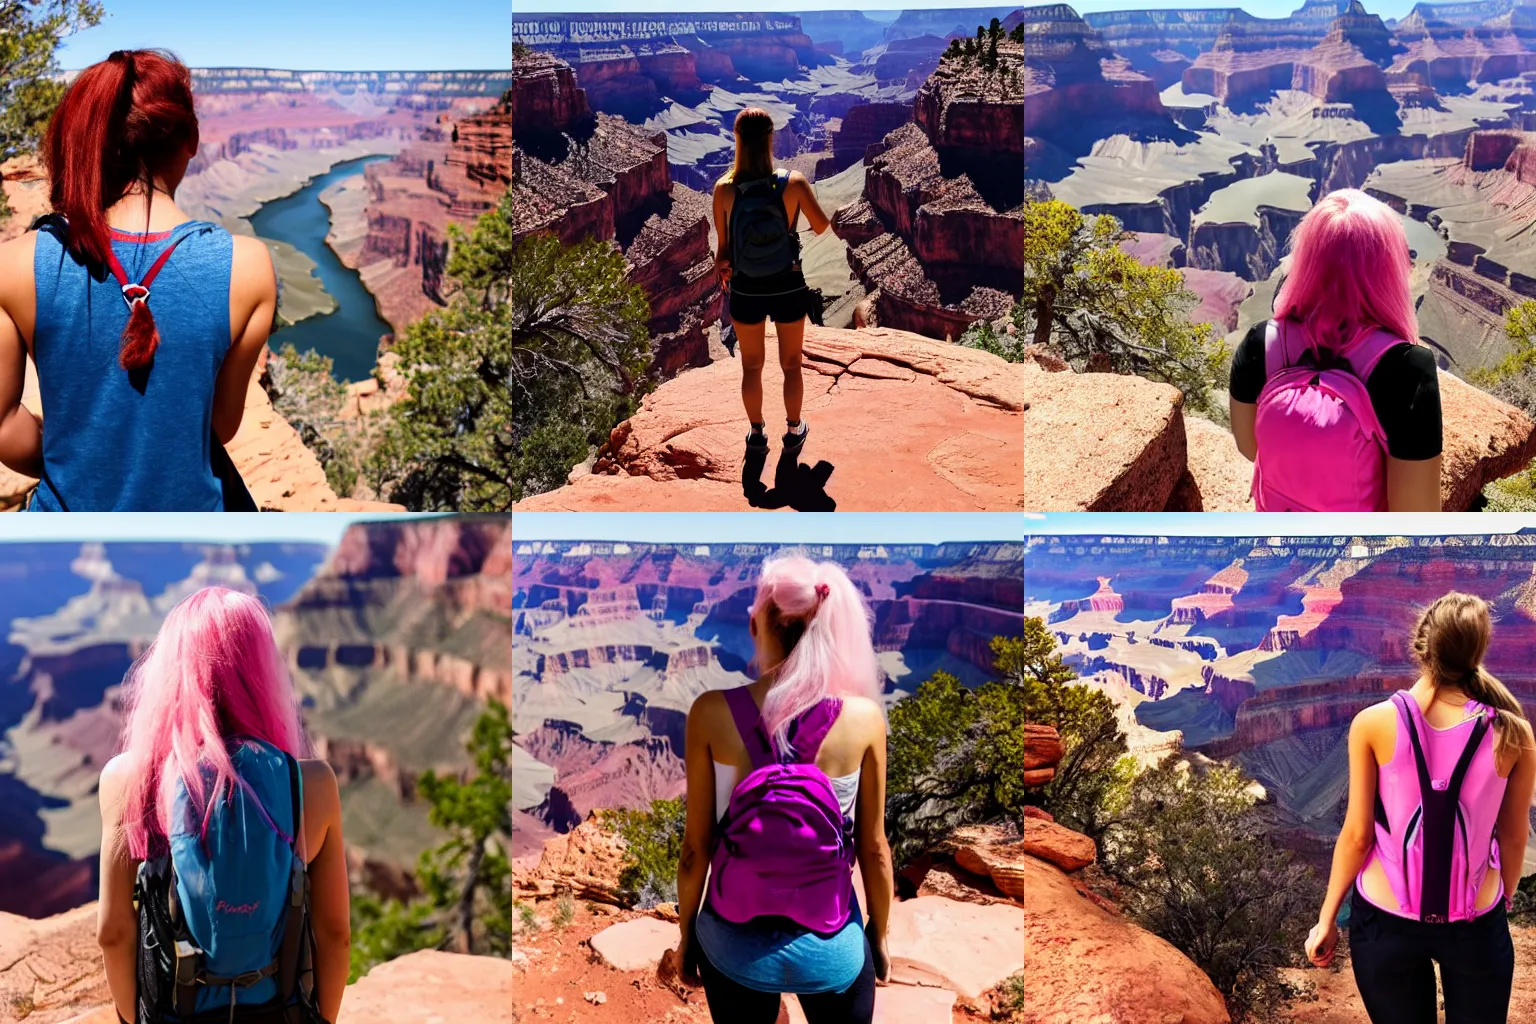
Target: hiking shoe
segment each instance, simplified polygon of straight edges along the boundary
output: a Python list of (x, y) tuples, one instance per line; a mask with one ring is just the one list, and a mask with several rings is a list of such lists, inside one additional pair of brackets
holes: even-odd
[(766, 452), (769, 447), (769, 440), (764, 430), (755, 425), (746, 437), (746, 446), (749, 452)]
[(802, 418), (799, 422), (800, 429), (796, 431), (792, 430), (786, 432), (783, 439), (784, 448), (787, 453), (797, 451), (803, 446), (808, 434), (808, 422)]

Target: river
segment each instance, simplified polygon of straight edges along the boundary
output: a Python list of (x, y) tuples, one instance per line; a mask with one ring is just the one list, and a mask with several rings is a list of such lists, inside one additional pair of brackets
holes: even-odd
[(388, 155), (374, 155), (340, 163), (313, 179), (295, 193), (263, 204), (249, 219), (258, 237), (289, 243), (316, 262), (316, 272), (326, 292), (338, 303), (332, 313), (308, 317), (275, 333), (269, 342), (274, 351), (291, 342), (300, 352), (312, 349), (332, 359), (334, 376), (343, 381), (365, 380), (375, 366), (379, 339), (393, 329), (379, 317), (373, 297), (363, 285), (357, 272), (343, 265), (325, 240), (330, 228), (330, 213), (319, 194), (335, 183), (360, 173), (368, 163), (389, 159)]

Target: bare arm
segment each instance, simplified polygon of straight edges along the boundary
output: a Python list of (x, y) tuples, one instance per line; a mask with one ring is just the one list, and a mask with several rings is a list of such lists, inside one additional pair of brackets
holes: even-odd
[(28, 296), (15, 294), (24, 290), (30, 293), (33, 287), (31, 245), (21, 244), (27, 239), (20, 239), (0, 247), (0, 461), (15, 471), (34, 477), (40, 475), (42, 458), (41, 427), (36, 417), (20, 404), (24, 388), (27, 348), (13, 314), (7, 310), (7, 305), (27, 300)]
[(339, 791), (333, 771), (326, 762), (316, 760), (303, 763), (305, 838), (308, 848), (317, 850), (309, 864), (311, 891), (311, 915), (316, 944), (315, 965), (319, 1009), (325, 1020), (333, 1022), (337, 1020), (350, 967), (350, 894), (342, 831)]
[(130, 857), (120, 825), (126, 793), (126, 774), (123, 760), (119, 757), (111, 760), (103, 769), (98, 790), (102, 827), (97, 938), (102, 950), (107, 981), (117, 1013), (122, 1020), (135, 1021), (138, 921), (132, 902), (137, 866)]
[(797, 205), (797, 211), (805, 215), (812, 230), (819, 235), (825, 232), (830, 225), (830, 219), (821, 208), (812, 185), (801, 171), (791, 171), (788, 185)]
[(1257, 403), (1245, 403), (1229, 397), (1229, 411), (1232, 433), (1240, 453), (1251, 462), (1255, 460), (1257, 449), (1255, 430)]
[(242, 419), (250, 380), (258, 359), (266, 344), (276, 312), (277, 296), (275, 272), (265, 243), (254, 237), (235, 235), (230, 297), (231, 346), (223, 361), (216, 381), (213, 412), (213, 428), (220, 441), (227, 444), (237, 433)]
[(1441, 512), (1441, 455), (1430, 459), (1407, 461), (1389, 457), (1387, 461), (1387, 488), (1388, 510), (1394, 512)]
[(1313, 963), (1321, 967), (1331, 962), (1337, 937), (1336, 921), (1343, 902), (1368, 858), (1374, 843), (1374, 810), (1378, 778), (1378, 765), (1372, 742), (1377, 717), (1384, 714), (1383, 706), (1379, 705), (1358, 713), (1351, 726), (1348, 742), (1349, 766), (1349, 790), (1345, 819), (1335, 846), (1327, 893), (1319, 913), (1319, 919), (1307, 941), (1307, 952)]
[[(872, 943), (883, 948), (887, 931), (893, 895), (894, 875), (892, 857), (884, 827), (884, 814), (886, 791), (886, 730), (883, 713), (874, 705), (870, 723), (871, 741), (862, 761), (856, 808), (856, 852), (868, 904), (868, 926)], [(883, 979), (888, 973), (888, 955), (885, 972), (876, 969)]]
[(698, 698), (691, 709), (687, 720), (685, 738), (686, 802), (685, 833), (678, 871), (679, 921), (681, 937), (679, 953), (685, 957), (694, 921), (701, 906), (714, 840), (714, 771), (712, 754), (707, 739), (711, 703), (723, 703), (717, 693), (709, 692)]
[(1526, 745), (1521, 751), (1515, 765), (1511, 771), (1496, 824), (1495, 833), (1499, 847), (1502, 877), (1506, 899), (1512, 898), (1519, 884), (1530, 828), (1529, 813), (1536, 784), (1536, 749)]
[(729, 258), (729, 225), (730, 203), (732, 186), (724, 184), (716, 184), (713, 194), (713, 215), (716, 228), (717, 244), (715, 263), (717, 276), (721, 289), (728, 287), (731, 270)]

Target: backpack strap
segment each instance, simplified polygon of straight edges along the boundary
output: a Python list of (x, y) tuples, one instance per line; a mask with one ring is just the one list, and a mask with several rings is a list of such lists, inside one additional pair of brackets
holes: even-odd
[(188, 236), (186, 232), (171, 239), (169, 244), (138, 282), (131, 282), (115, 253), (109, 245), (107, 249), (107, 266), (121, 288), (124, 300), (131, 311), (136, 304), (147, 303), (150, 295), (150, 286), (182, 240)]
[(299, 979), (302, 932), (307, 914), (307, 870), (299, 851), (299, 840), (303, 827), (303, 799), (299, 765), (295, 758), (284, 752), (289, 775), (291, 803), (293, 811), (293, 856), (290, 874), (289, 904), (285, 912), (283, 933), (278, 958), (274, 963), (277, 968), (279, 997), (285, 1004), (292, 1001)]
[(798, 716), (792, 726), (790, 735), (791, 759), (799, 763), (813, 763), (826, 736), (836, 721), (842, 708), (842, 701), (837, 698), (827, 698)]
[(1413, 751), (1421, 795), (1433, 791), (1431, 778), (1415, 721), (1419, 710), (1415, 701), (1411, 711), (1409, 705), (1411, 699), (1405, 691), (1397, 691), (1392, 698), (1397, 705), (1401, 716), (1409, 734)]
[(778, 759), (772, 747), (771, 741), (762, 727), (761, 714), (747, 687), (741, 686), (722, 691), (730, 710), (738, 732), (747, 751), (754, 770), (777, 763)]

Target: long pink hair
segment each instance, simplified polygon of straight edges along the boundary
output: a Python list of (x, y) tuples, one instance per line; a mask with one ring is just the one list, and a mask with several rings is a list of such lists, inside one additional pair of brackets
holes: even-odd
[[(132, 667), (126, 680), (128, 709), (121, 750), (134, 775), (122, 821), (130, 854), (137, 861), (162, 853), (172, 825), (172, 809), (178, 778), (185, 786), (193, 807), (206, 827), (210, 809), (240, 784), (253, 800), (257, 797), (236, 775), (227, 744), (233, 737), (246, 736), (268, 743), (298, 758), (306, 753), (292, 684), (274, 640), (269, 616), (260, 599), (222, 587), (208, 587), (185, 598), (169, 613), (153, 643)], [(205, 771), (212, 770), (212, 787), (205, 786)]]
[(1277, 295), (1275, 318), (1302, 322), (1308, 338), (1318, 347), (1337, 352), (1368, 329), (1383, 328), (1402, 340), (1416, 343), (1419, 333), (1410, 288), (1412, 264), (1407, 236), (1399, 217), (1385, 204), (1357, 189), (1341, 189), (1324, 196), (1303, 218), (1291, 237), (1291, 267)]
[(769, 606), (769, 620), (789, 653), (777, 666), (760, 666), (762, 671), (774, 670), (774, 681), (765, 698), (762, 711), (764, 723), (780, 751), (788, 747), (787, 731), (793, 719), (825, 698), (835, 696), (864, 696), (879, 700), (879, 672), (872, 643), (872, 616), (861, 594), (838, 564), (817, 561), (792, 553), (765, 561), (755, 597), (756, 607)]

